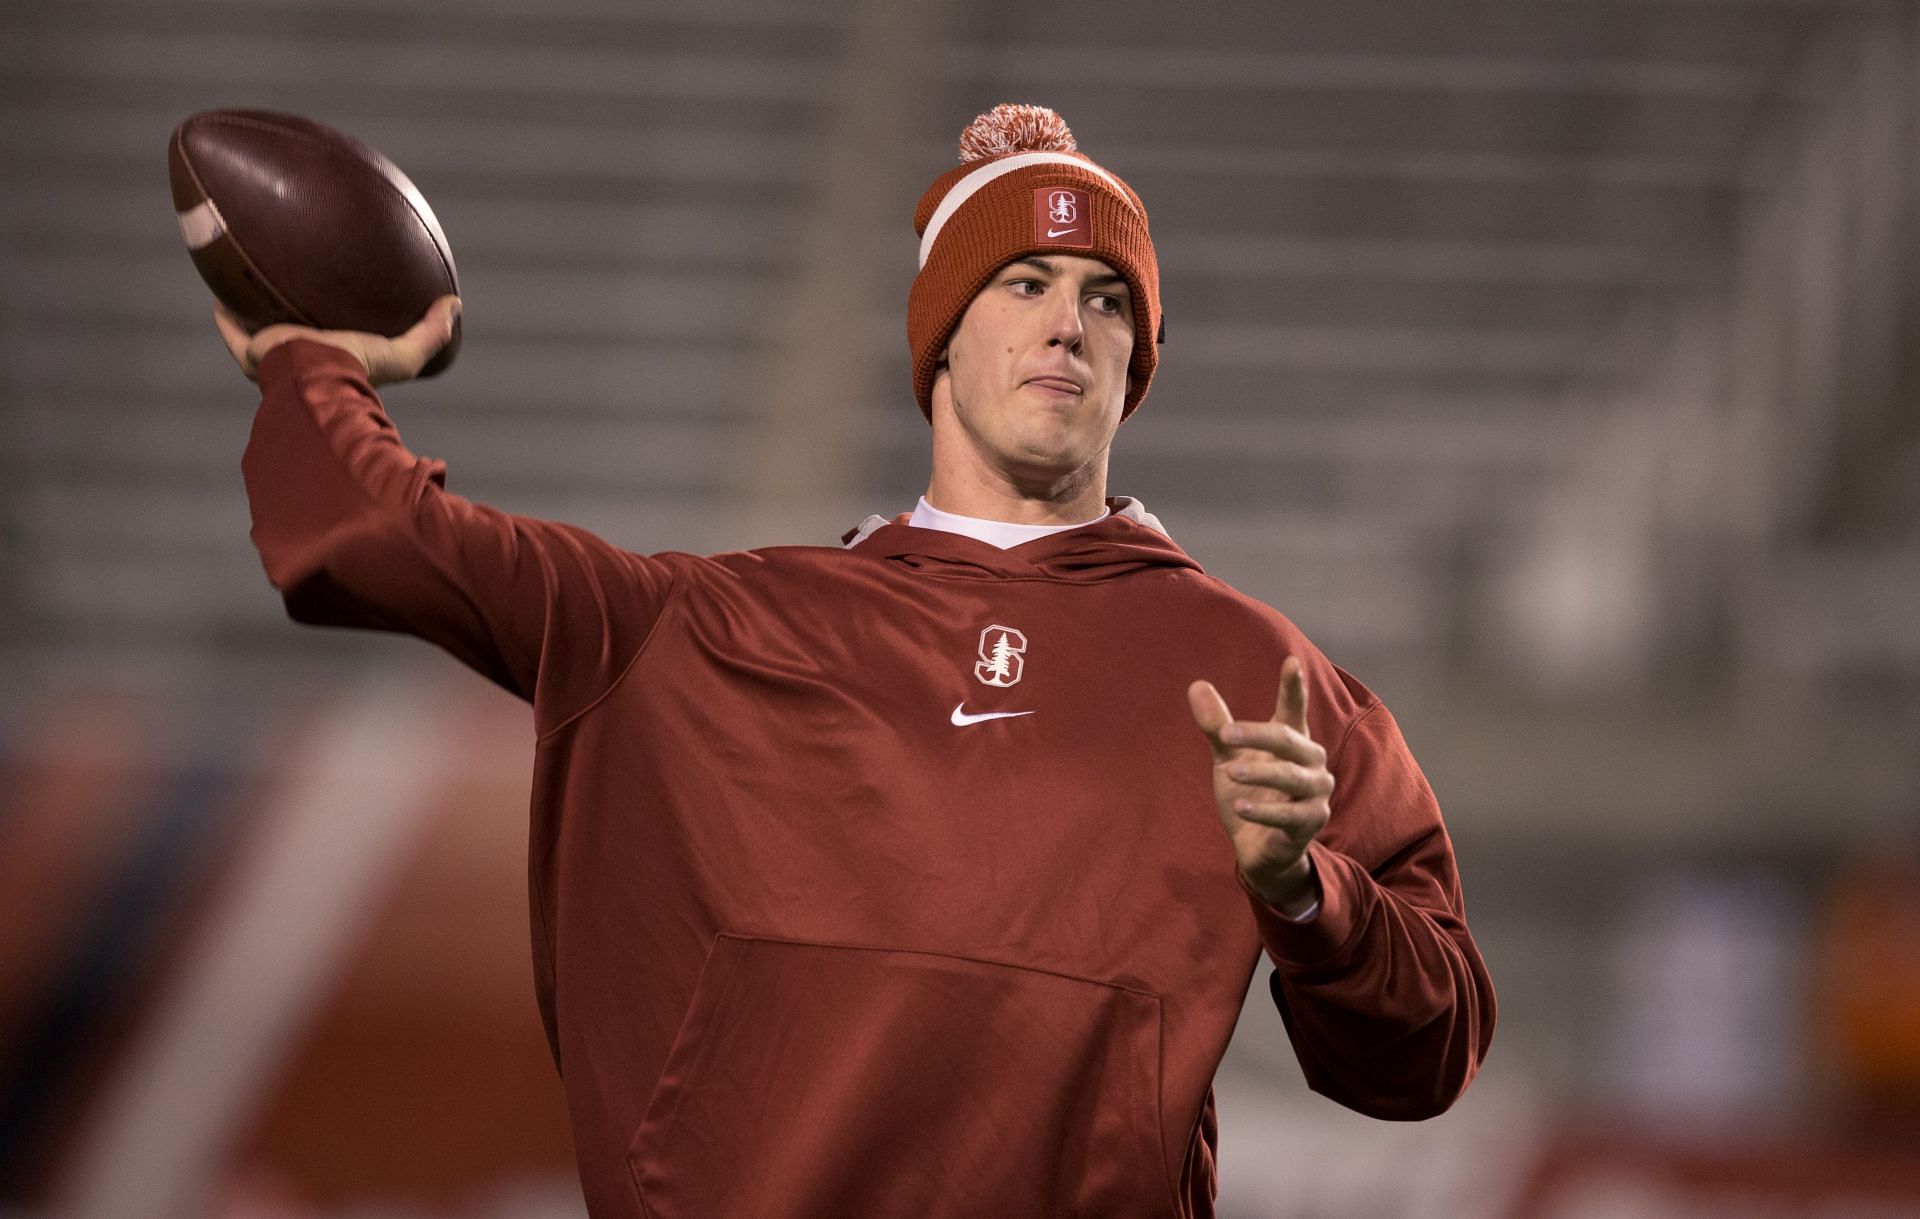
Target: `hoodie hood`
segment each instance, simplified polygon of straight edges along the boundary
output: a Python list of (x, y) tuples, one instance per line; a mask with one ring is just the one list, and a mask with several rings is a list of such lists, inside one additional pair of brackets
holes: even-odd
[(1149, 568), (1203, 569), (1167, 536), (1160, 522), (1135, 499), (1120, 497), (1106, 500), (1110, 514), (1090, 524), (1048, 535), (1004, 550), (966, 535), (908, 525), (907, 513), (891, 519), (873, 515), (842, 537), (846, 548), (862, 556), (900, 563), (911, 568), (962, 578), (1041, 578), (1086, 582), (1108, 580)]

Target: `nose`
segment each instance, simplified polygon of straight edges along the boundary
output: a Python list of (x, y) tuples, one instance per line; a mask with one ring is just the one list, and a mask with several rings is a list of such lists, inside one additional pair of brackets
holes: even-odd
[(1084, 343), (1085, 331), (1080, 311), (1081, 305), (1076, 292), (1056, 291), (1051, 294), (1051, 308), (1047, 316), (1048, 346), (1064, 346), (1074, 355), (1080, 355)]

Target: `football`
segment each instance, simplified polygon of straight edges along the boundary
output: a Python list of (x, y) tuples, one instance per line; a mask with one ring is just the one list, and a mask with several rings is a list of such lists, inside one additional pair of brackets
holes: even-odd
[[(250, 332), (278, 322), (395, 336), (415, 324), (436, 298), (459, 290), (454, 260), (444, 232), (424, 196), (398, 167), (373, 148), (335, 129), (299, 116), (268, 111), (227, 109), (194, 113), (172, 132), (168, 153), (171, 191), (180, 229), (195, 266), (218, 300), (243, 321)], [(450, 365), (461, 342), (458, 320), (451, 339), (420, 372), (433, 376)]]

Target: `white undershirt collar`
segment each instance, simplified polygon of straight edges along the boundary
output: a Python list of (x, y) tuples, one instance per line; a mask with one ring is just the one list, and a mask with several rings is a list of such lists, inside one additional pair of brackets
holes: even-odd
[(1025, 525), (953, 514), (935, 508), (922, 495), (908, 522), (911, 527), (935, 529), (964, 535), (987, 543), (1003, 550), (1049, 535), (1095, 523), (1110, 514), (1110, 509), (1103, 508), (1099, 516), (1080, 523), (1060, 525)]

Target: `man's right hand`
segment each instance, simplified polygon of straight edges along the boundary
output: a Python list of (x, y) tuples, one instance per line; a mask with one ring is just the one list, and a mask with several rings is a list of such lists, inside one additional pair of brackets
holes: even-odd
[(289, 324), (270, 325), (249, 336), (241, 322), (223, 306), (216, 303), (214, 320), (234, 359), (246, 376), (253, 379), (261, 359), (274, 347), (293, 338), (304, 338), (339, 347), (359, 357), (372, 384), (379, 385), (412, 379), (450, 339), (459, 310), (459, 298), (447, 294), (434, 302), (418, 323), (404, 333), (391, 338), (355, 331), (329, 331)]

